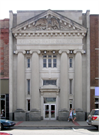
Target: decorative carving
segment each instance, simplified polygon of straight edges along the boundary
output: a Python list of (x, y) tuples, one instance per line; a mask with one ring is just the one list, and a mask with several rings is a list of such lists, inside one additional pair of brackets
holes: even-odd
[(49, 15), (48, 17), (39, 19), (36, 23), (35, 25), (37, 30), (52, 30), (59, 29), (59, 23), (57, 18), (56, 20), (56, 18)]
[(40, 31), (41, 30), (42, 31), (47, 30), (48, 31), (55, 30), (70, 31), (79, 31), (79, 33), (82, 29), (81, 30), (79, 26), (79, 28), (73, 24), (72, 25), (69, 21), (68, 23), (68, 20), (59, 20), (61, 19), (54, 17), (56, 16), (48, 15), (44, 17), (39, 19), (36, 21), (32, 22), (20, 29), (18, 31), (22, 32), (23, 31), (38, 31), (36, 30)]

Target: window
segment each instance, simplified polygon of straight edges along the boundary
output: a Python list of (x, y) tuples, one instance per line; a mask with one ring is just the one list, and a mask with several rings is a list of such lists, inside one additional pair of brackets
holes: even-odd
[(47, 59), (45, 58), (47, 58), (45, 54), (43, 57), (43, 67), (46, 68), (47, 64)]
[(95, 97), (95, 108), (98, 109), (99, 107), (99, 96)]
[(70, 109), (73, 108), (73, 100), (69, 100), (69, 107)]
[(27, 82), (27, 93), (30, 94), (30, 79), (28, 79)]
[(69, 66), (71, 69), (73, 65), (72, 64), (72, 58), (69, 58)]
[(51, 55), (48, 55), (48, 67), (52, 67), (52, 60)]
[(44, 55), (43, 58), (43, 68), (56, 68), (57, 66), (57, 59), (56, 55)]
[(70, 90), (70, 94), (72, 94), (72, 80), (71, 78), (69, 84), (71, 85), (69, 86)]
[(53, 67), (56, 67), (57, 63), (57, 61), (56, 56), (53, 56)]
[(27, 68), (30, 68), (30, 58), (27, 58)]
[(43, 59), (43, 67), (46, 67), (46, 59)]
[(56, 85), (56, 80), (43, 80), (43, 85)]
[(30, 99), (28, 99), (27, 102), (27, 111), (30, 111)]
[(70, 110), (72, 108), (72, 104), (70, 102)]

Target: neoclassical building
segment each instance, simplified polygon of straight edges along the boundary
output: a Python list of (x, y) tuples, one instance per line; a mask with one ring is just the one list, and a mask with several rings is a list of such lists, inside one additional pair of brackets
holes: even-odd
[(68, 116), (68, 112), (70, 108), (75, 108), (77, 111), (77, 117), (79, 120), (82, 113), (83, 115), (83, 120), (86, 112), (87, 114), (90, 110), (90, 37), (90, 21), (89, 16), (90, 12), (82, 13), (82, 11), (73, 11), (63, 10), (55, 11), (51, 10), (43, 11), (18, 11), (16, 15), (10, 10), (9, 39), (9, 100), (9, 105), (10, 119), (12, 119), (14, 113), (14, 120), (42, 120), (40, 119), (48, 120), (67, 120)]

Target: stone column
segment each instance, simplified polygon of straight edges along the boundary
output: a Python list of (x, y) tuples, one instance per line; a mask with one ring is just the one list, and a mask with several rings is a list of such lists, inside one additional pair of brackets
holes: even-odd
[(61, 63), (60, 78), (60, 109), (68, 109), (69, 107), (69, 102), (68, 99), (69, 101), (68, 95), (69, 97), (68, 89), (67, 85), (68, 87), (68, 68), (67, 57), (67, 53), (65, 52), (64, 51), (61, 55)]
[(32, 84), (31, 97), (32, 95), (31, 104), (31, 109), (38, 109), (39, 111), (40, 107), (40, 102), (39, 98), (40, 100), (39, 93), (39, 57), (37, 53), (35, 51), (32, 55), (32, 82), (31, 80)]
[(37, 52), (33, 52), (32, 57), (32, 81), (31, 79), (32, 84), (31, 97), (31, 109), (30, 116), (30, 120), (40, 120), (41, 119), (40, 108), (40, 97), (39, 93), (40, 95), (39, 90), (39, 54), (38, 56)]
[(13, 110), (14, 112), (13, 107), (13, 65), (12, 67), (13, 63), (13, 38), (11, 30), (13, 26), (13, 13), (11, 10), (9, 13), (10, 20), (9, 18), (9, 119), (12, 120), (13, 120)]
[(21, 109), (25, 110), (25, 74), (24, 67), (25, 69), (24, 57), (23, 53), (18, 53), (17, 69), (17, 109)]
[(67, 53), (65, 52), (64, 51), (61, 55), (61, 61), (60, 66), (61, 64), (60, 75), (60, 108), (58, 116), (58, 120), (59, 120), (63, 121), (68, 119), (69, 111), (68, 113), (69, 105), (69, 100), (68, 85), (68, 66), (67, 57)]
[(82, 109), (82, 57), (81, 52), (77, 52), (75, 56), (75, 81), (74, 79), (75, 83), (75, 91), (74, 95), (75, 99), (74, 97), (75, 103), (75, 109), (79, 108)]

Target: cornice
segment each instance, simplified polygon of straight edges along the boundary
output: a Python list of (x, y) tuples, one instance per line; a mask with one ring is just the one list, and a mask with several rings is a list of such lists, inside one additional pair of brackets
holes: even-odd
[(14, 37), (16, 38), (25, 37), (42, 37), (47, 36), (45, 37), (53, 36), (57, 37), (64, 36), (64, 37), (67, 36), (71, 37), (70, 36), (76, 37), (75, 36), (81, 37), (79, 36), (83, 37), (87, 34), (86, 33), (85, 31), (78, 31), (80, 32), (76, 31), (44, 31), (46, 32), (42, 31), (44, 32), (40, 31), (34, 31), (36, 32), (30, 31), (24, 31), (26, 32), (21, 31), (23, 32), (18, 32), (14, 33)]

